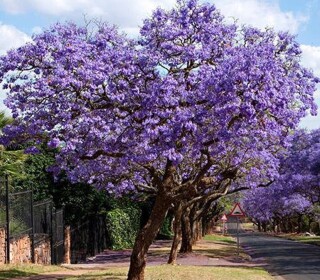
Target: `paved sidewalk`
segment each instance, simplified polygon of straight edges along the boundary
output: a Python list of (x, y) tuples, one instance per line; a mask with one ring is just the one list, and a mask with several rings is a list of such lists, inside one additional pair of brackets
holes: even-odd
[[(177, 265), (220, 266), (235, 266), (250, 267), (263, 266), (265, 262), (254, 262), (235, 256), (231, 256), (224, 258), (214, 258), (198, 253), (191, 253), (187, 254), (178, 254)], [(96, 269), (110, 267), (114, 267), (129, 266), (130, 260), (131, 250), (122, 250), (118, 251), (106, 250), (99, 254), (94, 257), (88, 259), (86, 262), (78, 264), (64, 265), (64, 267), (75, 269)], [(168, 253), (166, 252), (161, 253), (161, 248), (170, 246), (171, 241), (164, 241), (160, 240), (151, 245), (148, 254), (147, 262), (147, 266), (154, 265), (162, 265), (167, 263), (168, 257)], [(205, 244), (207, 241), (200, 241), (199, 243)]]

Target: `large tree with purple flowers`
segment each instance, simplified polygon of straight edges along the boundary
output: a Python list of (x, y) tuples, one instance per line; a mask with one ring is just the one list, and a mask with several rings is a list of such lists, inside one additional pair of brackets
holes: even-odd
[(271, 224), (276, 225), (284, 230), (288, 230), (283, 222), (287, 219), (295, 215), (301, 216), (304, 213), (312, 213), (313, 206), (320, 203), (320, 130), (319, 129), (309, 132), (302, 130), (295, 131), (291, 138), (291, 144), (285, 156), (281, 161), (278, 179), (273, 182), (269, 188), (264, 188), (251, 190), (245, 195), (244, 204), (247, 213), (258, 222), (266, 224)]
[(0, 60), (0, 77), (8, 96), (6, 102), (17, 122), (6, 129), (3, 141), (18, 137), (36, 142), (45, 139), (50, 147), (59, 147), (55, 172), (64, 170), (73, 182), (83, 181), (118, 194), (143, 191), (154, 195), (156, 199), (149, 219), (138, 235), (132, 254), (128, 279), (143, 279), (147, 251), (158, 231), (171, 205), (183, 199), (190, 199), (200, 195), (224, 195), (235, 178), (254, 178), (252, 185), (273, 177), (278, 163), (276, 156), (278, 150), (285, 144), (288, 132), (293, 129), (310, 108), (314, 113), (313, 93), (317, 81), (311, 73), (299, 65), (300, 49), (293, 37), (286, 33), (277, 33), (269, 29), (262, 31), (249, 27), (240, 27), (234, 24), (227, 24), (213, 5), (201, 4), (194, 0), (178, 0), (176, 8), (169, 11), (157, 9), (150, 18), (144, 21), (139, 40), (130, 40), (109, 25), (99, 23), (93, 28), (77, 26), (73, 24), (57, 24), (33, 38), (33, 42), (10, 52)]

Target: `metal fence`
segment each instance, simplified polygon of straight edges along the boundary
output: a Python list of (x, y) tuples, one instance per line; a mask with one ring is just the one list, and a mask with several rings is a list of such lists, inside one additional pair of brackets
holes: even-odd
[[(10, 263), (10, 242), (14, 239), (28, 235), (31, 241), (31, 261), (34, 263), (38, 256), (35, 256), (36, 248), (46, 240), (50, 241), (51, 254), (50, 258), (52, 264), (59, 264), (64, 262), (65, 251), (64, 244), (65, 239), (64, 232), (65, 227), (64, 220), (64, 213), (63, 209), (55, 209), (51, 199), (34, 202), (33, 198), (33, 194), (31, 190), (16, 192), (10, 191), (10, 189), (8, 177), (4, 178), (0, 178), (0, 228), (5, 229), (6, 237), (6, 262)], [(105, 215), (91, 215), (81, 222), (70, 225), (70, 229), (71, 240), (70, 249), (71, 263), (77, 263), (85, 261), (88, 256), (92, 256), (103, 251), (107, 246), (106, 235), (106, 226)]]
[(105, 215), (95, 215), (90, 217), (85, 221), (76, 225), (71, 225), (71, 263), (77, 263), (85, 261), (88, 256), (93, 256), (103, 251), (107, 247), (106, 232), (106, 222)]
[(30, 237), (31, 243), (31, 261), (35, 263), (35, 247), (45, 240), (50, 240), (51, 256), (51, 263), (56, 264), (63, 262), (64, 248), (64, 226), (63, 209), (54, 209), (53, 202), (49, 199), (36, 202), (33, 201), (33, 194), (31, 190), (29, 190), (18, 192), (10, 192), (10, 189), (8, 177), (0, 178), (0, 227), (5, 228), (6, 236), (6, 263), (10, 263), (10, 243), (11, 239), (27, 235)]
[(64, 260), (64, 216), (63, 209), (59, 209), (52, 212), (52, 234), (51, 245), (52, 251), (51, 249), (52, 257), (51, 255), (52, 263), (55, 264), (59, 264), (63, 262)]

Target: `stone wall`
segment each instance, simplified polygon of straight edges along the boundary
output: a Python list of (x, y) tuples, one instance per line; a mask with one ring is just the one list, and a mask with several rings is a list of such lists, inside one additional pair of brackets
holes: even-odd
[[(23, 236), (12, 238), (10, 240), (10, 263), (17, 264), (28, 263), (32, 263), (31, 254), (31, 241), (29, 235), (21, 235)], [(50, 239), (48, 235), (41, 235), (43, 236), (35, 235), (36, 241), (34, 254), (35, 258), (35, 263), (40, 264), (51, 264), (51, 256)], [(6, 263), (6, 236), (4, 228), (0, 228), (0, 264)]]
[(6, 261), (6, 254), (5, 250), (6, 246), (5, 238), (6, 234), (5, 232), (5, 228), (0, 228), (0, 264), (4, 264)]
[(34, 255), (36, 264), (47, 264), (45, 265), (51, 264), (51, 254), (50, 237), (47, 235), (41, 235), (43, 236), (36, 235), (35, 238), (37, 240), (35, 246), (35, 253)]
[(11, 238), (10, 241), (10, 263), (16, 264), (29, 263), (31, 262), (31, 243), (30, 239), (28, 235), (22, 235), (19, 237)]

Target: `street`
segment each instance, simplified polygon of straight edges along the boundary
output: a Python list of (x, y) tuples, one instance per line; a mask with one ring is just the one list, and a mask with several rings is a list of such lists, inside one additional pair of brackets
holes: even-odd
[[(265, 233), (253, 232), (244, 232), (241, 228), (241, 223), (239, 236), (240, 244), (245, 251), (251, 256), (253, 261), (266, 263), (266, 270), (277, 279), (296, 280), (320, 280), (320, 246), (304, 244), (294, 241), (292, 241), (267, 235)], [(229, 218), (228, 225), (228, 232), (236, 237), (236, 218)]]

